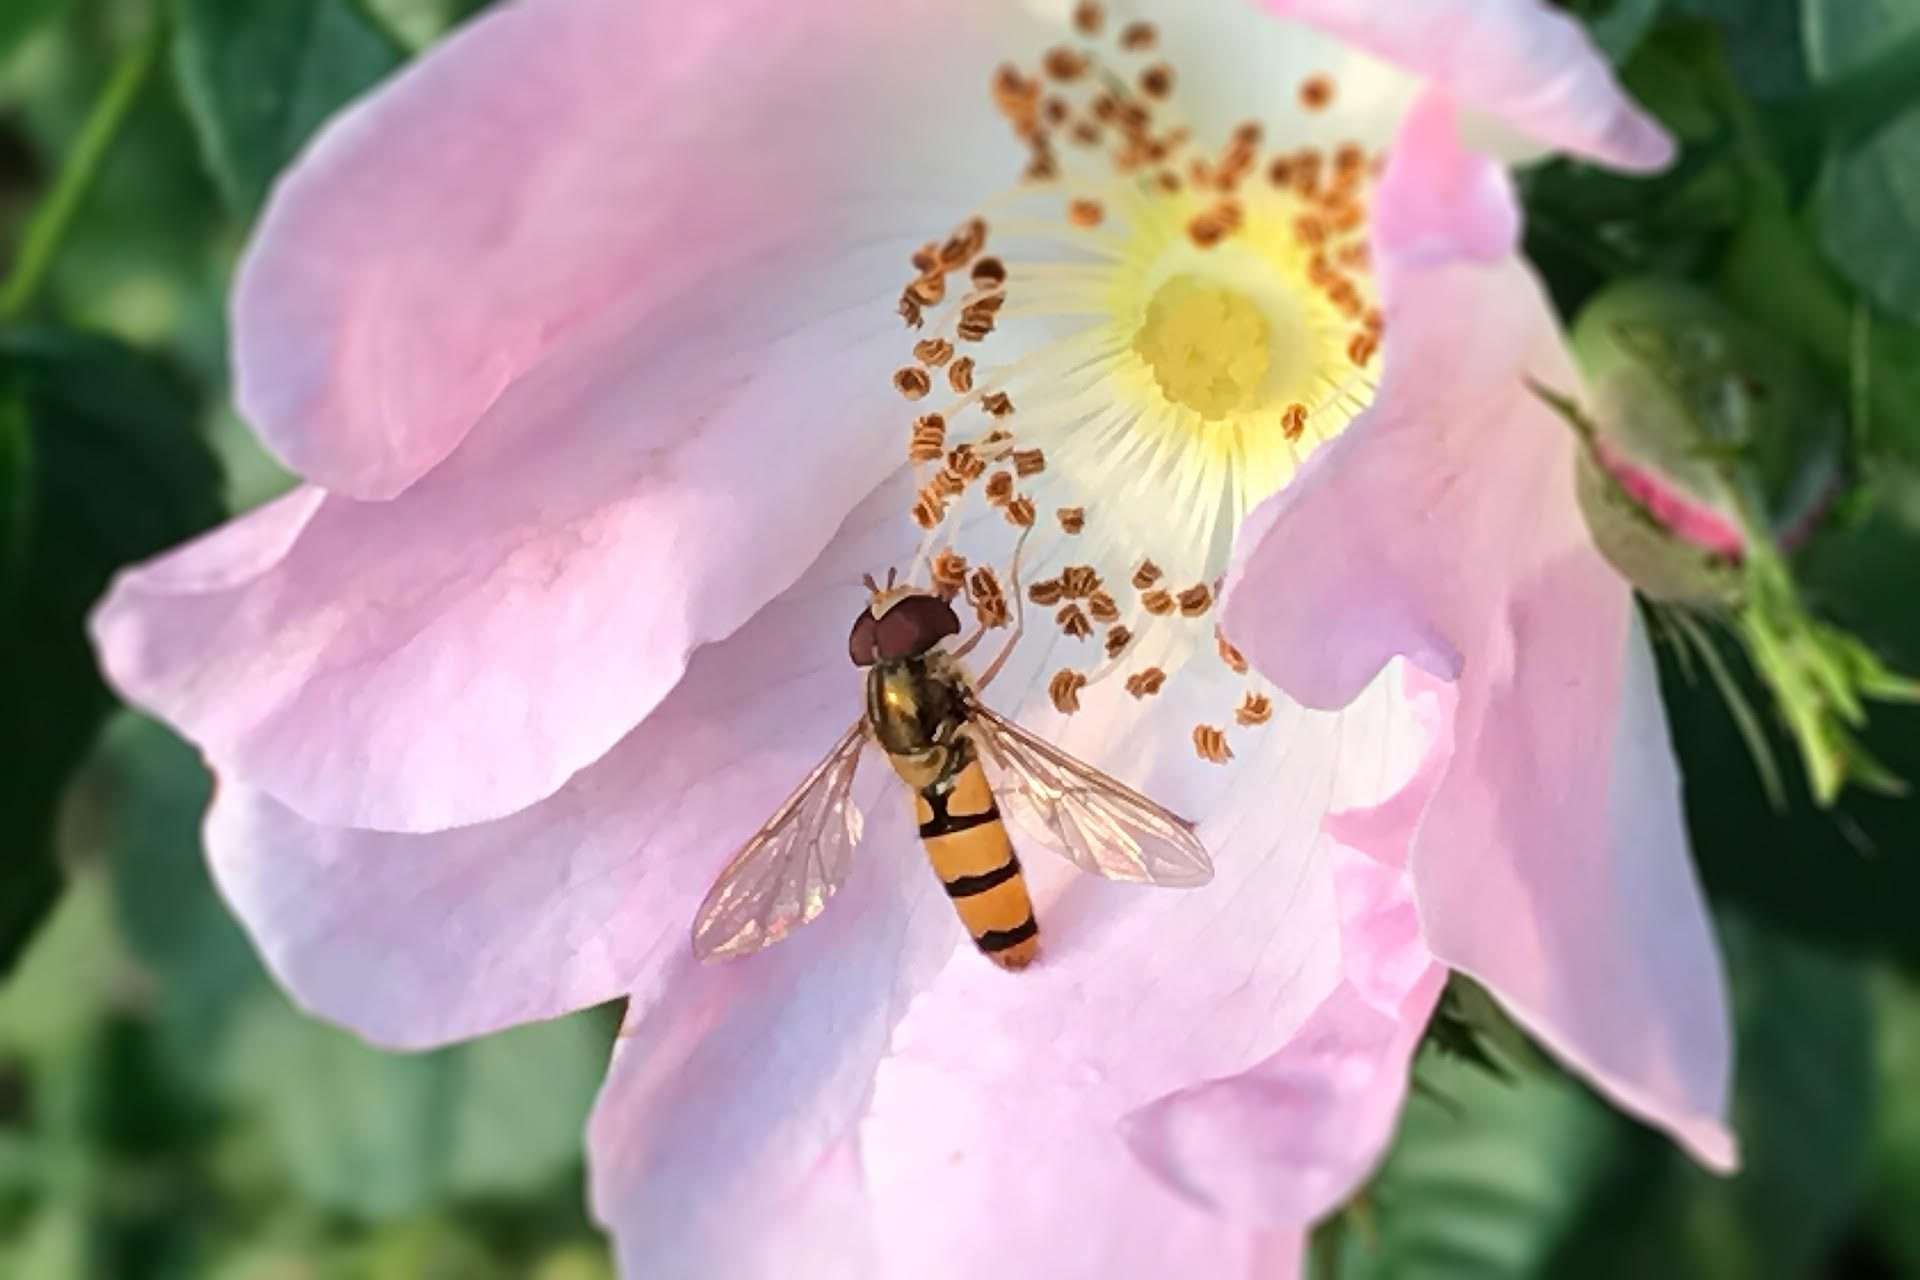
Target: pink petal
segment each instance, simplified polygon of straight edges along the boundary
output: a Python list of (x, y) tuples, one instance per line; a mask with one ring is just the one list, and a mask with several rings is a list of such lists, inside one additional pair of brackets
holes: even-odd
[[(233, 307), (237, 393), (243, 412), (287, 465), (332, 491), (361, 498), (392, 497), (444, 459), (514, 382), (616, 305), (658, 313), (664, 326), (689, 305), (708, 304), (708, 342), (737, 347), (727, 317), (752, 315), (768, 292), (802, 286), (848, 239), (830, 223), (861, 206), (860, 239), (882, 231), (933, 237), (982, 193), (980, 172), (953, 161), (976, 147), (969, 120), (994, 131), (1002, 163), (985, 176), (998, 183), (1018, 170), (1005, 130), (982, 106), (992, 64), (971, 16), (925, 3), (795, 5), (756, 0), (640, 5), (627, 0), (532, 0), (491, 10), (331, 123), (279, 185), (242, 266)], [(833, 401), (834, 387), (792, 382), (793, 408), (771, 422), (805, 440), (813, 423), (854, 408)], [(872, 198), (889, 192), (923, 200), (912, 226), (889, 225)], [(865, 298), (884, 315), (903, 278)], [(887, 363), (867, 369), (883, 382)]]
[(1380, 57), (1430, 78), (1462, 101), (1495, 114), (1525, 134), (1560, 148), (1630, 171), (1659, 170), (1671, 161), (1674, 146), (1662, 127), (1624, 95), (1604, 57), (1595, 49), (1576, 20), (1536, 0), (1263, 0), (1271, 11), (1321, 27)]
[(518, 381), (451, 458), (393, 502), (324, 501), (276, 558), (246, 552), (264, 536), (252, 519), (214, 536), (222, 557), (258, 571), (210, 578), (166, 560), (123, 574), (93, 620), (107, 674), (128, 699), (164, 718), (202, 747), (223, 776), (269, 793), (295, 812), (326, 825), (417, 831), (495, 819), (541, 799), (611, 747), (670, 691), (693, 648), (728, 635), (801, 572), (856, 502), (897, 465), (897, 454), (874, 447), (874, 423), (900, 421), (903, 406), (887, 380), (901, 341), (900, 323), (884, 302), (905, 244), (881, 242), (796, 269), (808, 296), (765, 299), (745, 318), (691, 305), (671, 316), (609, 317)]
[[(898, 491), (883, 491), (799, 583), (734, 636), (697, 654), (685, 679), (647, 721), (552, 797), (507, 818), (423, 836), (315, 826), (261, 792), (223, 778), (205, 832), (217, 882), (279, 979), (303, 1006), (383, 1044), (415, 1047), (458, 1039), (630, 994), (641, 1008), (679, 979), (669, 976), (688, 954), (692, 915), (716, 872), (860, 712), (859, 680), (837, 642), (864, 596), (856, 580), (861, 569), (902, 551)], [(883, 764), (867, 762), (869, 791), (885, 780)], [(834, 644), (799, 644), (794, 637), (825, 634)], [(886, 813), (902, 807), (889, 793)]]
[(1447, 975), (1427, 950), (1404, 865), (1421, 815), (1436, 791), (1453, 750), (1438, 704), (1451, 696), (1422, 688), (1415, 702), (1431, 733), (1422, 763), (1405, 785), (1379, 803), (1329, 816), (1327, 825), (1345, 844), (1334, 851), (1335, 894), (1341, 910), (1342, 981), (1277, 1053), (1239, 1074), (1198, 1084), (1156, 1100), (1125, 1118), (1122, 1127), (1132, 1150), (1154, 1173), (1195, 1202), (1243, 1223), (1303, 1228), (1345, 1202), (1369, 1175), (1391, 1139), (1408, 1084), (1410, 1065)]
[[(1047, 941), (1039, 964), (1019, 976), (998, 972), (962, 943), (959, 926), (903, 830), (869, 835), (862, 857), (893, 860), (907, 878), (895, 899), (848, 924), (839, 902), (809, 931), (820, 948), (804, 956), (785, 944), (738, 967), (739, 985), (714, 985), (703, 972), (674, 977), (619, 1057), (593, 1131), (596, 1208), (635, 1274), (967, 1277), (1015, 1259), (1037, 1276), (1289, 1275), (1299, 1267), (1299, 1233), (1248, 1229), (1194, 1208), (1131, 1156), (1118, 1126), (1130, 1110), (1195, 1081), (1241, 1069), (1276, 1050), (1332, 988), (1340, 960), (1333, 870), (1316, 833), (1330, 796), (1393, 756), (1407, 716), (1386, 680), (1374, 697), (1338, 716), (1297, 716), (1272, 736), (1270, 757), (1250, 747), (1246, 781), (1203, 827), (1221, 869), (1211, 887), (1177, 893), (1098, 883), (1042, 851), (1024, 857)], [(912, 911), (948, 950), (909, 950), (900, 978), (884, 985), (846, 958), (899, 952), (882, 921)], [(1089, 1205), (1102, 1205), (1099, 1231), (1061, 1230)]]
[[(1423, 185), (1432, 170), (1493, 163), (1464, 156), (1443, 129), (1445, 106), (1431, 101), (1419, 108), (1395, 150), (1379, 203), (1405, 202), (1404, 234), (1377, 245), (1387, 302), (1387, 374), (1375, 404), (1252, 521), (1256, 532), (1230, 587), (1225, 624), (1249, 657), (1283, 688), (1312, 705), (1337, 705), (1397, 653), (1458, 684), (1452, 764), (1423, 822), (1409, 861), (1421, 915), (1435, 957), (1484, 981), (1532, 1031), (1625, 1108), (1668, 1130), (1707, 1164), (1726, 1168), (1735, 1157), (1724, 1125), (1730, 1056), (1728, 1016), (1720, 968), (1687, 851), (1677, 773), (1630, 592), (1593, 550), (1573, 495), (1574, 437), (1526, 386), (1527, 378), (1570, 391), (1578, 386), (1547, 300), (1519, 260), (1486, 260), (1484, 182)], [(1433, 189), (1474, 198), (1421, 200)], [(1459, 254), (1449, 261), (1432, 248), (1450, 242)], [(1432, 226), (1412, 235), (1422, 209)]]

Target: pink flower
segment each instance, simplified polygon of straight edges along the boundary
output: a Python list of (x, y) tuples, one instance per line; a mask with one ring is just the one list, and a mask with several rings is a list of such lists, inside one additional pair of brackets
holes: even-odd
[[(591, 1131), (594, 1203), (635, 1275), (962, 1275), (1017, 1258), (1036, 1275), (1281, 1274), (1298, 1264), (1299, 1231), (1364, 1177), (1392, 1129), (1410, 1055), (1448, 964), (1480, 976), (1574, 1068), (1712, 1163), (1725, 1163), (1726, 1014), (1706, 922), (1687, 866), (1673, 765), (1626, 590), (1600, 568), (1574, 513), (1567, 434), (1536, 414), (1519, 375), (1570, 380), (1548, 310), (1514, 252), (1516, 210), (1499, 166), (1459, 150), (1443, 90), (1539, 140), (1632, 168), (1664, 164), (1669, 144), (1619, 93), (1574, 24), (1531, 0), (1275, 3), (1167, 8), (1158, 31), (1024, 5), (521, 2), (478, 21), (330, 127), (280, 187), (244, 264), (233, 311), (241, 407), (305, 485), (196, 544), (121, 577), (95, 622), (116, 685), (198, 742), (222, 780), (205, 832), (219, 883), (279, 977), (305, 1006), (387, 1045), (426, 1046), (626, 995), (630, 1013)], [(1199, 822), (1218, 876), (1189, 892), (1104, 884), (1040, 853), (1027, 858), (1047, 951), (1019, 978), (981, 962), (921, 859), (897, 783), (869, 764), (856, 792), (868, 822), (856, 868), (818, 922), (749, 960), (696, 964), (686, 931), (711, 878), (859, 713), (842, 639), (869, 570), (1000, 571), (1028, 523), (1029, 633), (987, 701)], [(908, 264), (959, 228), (952, 275)], [(967, 612), (995, 618), (994, 583), (969, 579)], [(1219, 585), (1237, 555), (1234, 595), (1220, 633)]]

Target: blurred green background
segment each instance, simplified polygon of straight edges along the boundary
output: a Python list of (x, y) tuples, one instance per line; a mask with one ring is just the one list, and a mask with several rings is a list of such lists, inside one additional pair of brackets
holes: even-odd
[[(0, 1277), (593, 1277), (611, 1274), (604, 1245), (585, 1218), (580, 1132), (614, 1032), (610, 1009), (425, 1056), (387, 1056), (301, 1016), (269, 981), (212, 891), (196, 843), (209, 782), (194, 753), (163, 729), (116, 707), (94, 673), (80, 621), (111, 572), (277, 493), (289, 480), (251, 441), (227, 401), (223, 297), (236, 253), (272, 179), (328, 113), (481, 6), (456, 0), (0, 0), (0, 885)], [(1761, 1277), (1920, 1275), (1920, 808), (1851, 790), (1831, 809), (1808, 800), (1791, 746), (1773, 735), (1791, 794), (1772, 806), (1720, 689), (1675, 653), (1664, 653), (1666, 692), (1686, 772), (1690, 822), (1733, 974), (1740, 1024), (1738, 1114), (1748, 1170), (1715, 1181), (1550, 1067), (1464, 985), (1422, 1057), (1404, 1129), (1381, 1175), (1315, 1241), (1318, 1267), (1340, 1277), (1613, 1275)], [(1853, 484), (1825, 533), (1795, 563), (1808, 599), (1908, 672), (1920, 663), (1920, 213), (1920, 0), (1567, 0), (1637, 90), (1689, 144), (1673, 174), (1634, 182), (1561, 161), (1525, 173), (1530, 250), (1569, 316), (1610, 278), (1649, 271), (1695, 279), (1804, 350), (1850, 415)], [(1876, 707), (1867, 745), (1899, 775), (1920, 780), (1920, 714)]]

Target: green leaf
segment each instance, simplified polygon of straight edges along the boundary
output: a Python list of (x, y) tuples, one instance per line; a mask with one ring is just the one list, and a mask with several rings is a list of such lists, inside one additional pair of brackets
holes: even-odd
[(1895, 668), (1909, 674), (1920, 673), (1920, 468), (1889, 460), (1876, 460), (1843, 511), (1836, 512), (1795, 557), (1795, 569), (1808, 600), (1820, 615), (1852, 631)]
[(1664, 0), (1556, 0), (1559, 4), (1584, 22), (1594, 43), (1615, 63), (1625, 61), (1657, 19)]
[(1808, 91), (1809, 83), (1798, 5), (1784, 0), (1672, 0), (1673, 13), (1708, 20), (1721, 32), (1729, 60), (1745, 91), (1756, 99), (1788, 98)]
[(52, 858), (54, 808), (68, 774), (79, 764), (112, 700), (98, 676), (84, 630), (84, 619), (115, 569), (159, 552), (216, 522), (218, 470), (194, 431), (195, 403), (166, 373), (130, 349), (111, 341), (52, 331), (0, 332), (0, 455), (0, 532), (9, 571), (0, 600), (0, 721), (10, 733), (7, 768), (0, 772), (0, 971), (4, 971), (59, 889)]
[(208, 163), (231, 207), (247, 214), (258, 208), (275, 176), (291, 161), (313, 131), (337, 109), (399, 66), (404, 52), (353, 0), (282, 0), (270, 5), (251, 0), (174, 0), (179, 31), (175, 45), (175, 67)]
[[(1920, 324), (1920, 259), (1911, 250), (1920, 233), (1920, 110), (1912, 107), (1920, 88), (1910, 81), (1904, 86), (1888, 85), (1890, 111), (1906, 110), (1858, 147), (1833, 149), (1827, 154), (1816, 189), (1814, 208), (1822, 249), (1849, 282), (1896, 318)], [(1905, 0), (1811, 0), (1805, 11), (1808, 55), (1816, 80), (1835, 81), (1920, 31), (1920, 9)]]
[(0, 60), (4, 60), (20, 44), (66, 5), (67, 0), (7, 0), (6, 4), (0, 7)]
[(1873, 1180), (1868, 1209), (1879, 1236), (1906, 1274), (1920, 1274), (1920, 1090), (1913, 1086), (1920, 1077), (1920, 983), (1883, 973), (1874, 990), (1879, 1030), (1876, 1047), (1880, 1109), (1873, 1139)]
[(212, 780), (197, 752), (160, 723), (123, 711), (109, 723), (75, 788), (95, 817), (97, 853), (103, 854), (111, 874), (115, 912), (123, 939), (155, 979), (159, 1030), (184, 1067), (197, 1066), (219, 1039), (242, 1000), (271, 990), (249, 942), (216, 893), (200, 848), (199, 825), (212, 793)]
[(593, 1014), (511, 1030), (472, 1044), (426, 1054), (390, 1054), (373, 1049), (347, 1034), (299, 1015), (275, 997), (252, 1003), (220, 1065), (222, 1089), (265, 1119), (301, 1196), (329, 1209), (369, 1220), (387, 1220), (432, 1208), (457, 1197), (527, 1192), (570, 1170), (580, 1157), (581, 1132), (609, 1052), (610, 1028)]
[[(1821, 810), (1809, 795), (1800, 770), (1782, 770), (1785, 807), (1770, 802), (1746, 744), (1721, 692), (1696, 672), (1690, 679), (1673, 647), (1657, 648), (1672, 738), (1684, 782), (1687, 821), (1698, 867), (1710, 897), (1719, 905), (1733, 905), (1785, 933), (1845, 952), (1886, 957), (1920, 967), (1920, 930), (1914, 929), (1913, 903), (1920, 901), (1920, 825), (1914, 821), (1914, 803), (1855, 789), (1844, 793), (1830, 810)], [(1866, 749), (1898, 777), (1920, 780), (1920, 708), (1877, 704), (1863, 738)], [(1767, 706), (1742, 656), (1723, 643), (1720, 652), (1754, 706)], [(1791, 748), (1768, 716), (1774, 754), (1785, 759)]]
[(1725, 929), (1740, 1050), (1733, 1123), (1744, 1144), (1744, 1172), (1729, 1180), (1699, 1170), (1663, 1136), (1638, 1126), (1563, 1073), (1530, 1071), (1510, 1085), (1442, 1056), (1422, 1055), (1415, 1078), (1452, 1103), (1412, 1097), (1390, 1155), (1341, 1234), (1335, 1274), (1345, 1280), (1400, 1276), (1486, 1278), (1664, 1275), (1735, 1279), (1806, 1276), (1862, 1201), (1872, 1100), (1871, 1017), (1862, 979), (1846, 964), (1735, 921)]

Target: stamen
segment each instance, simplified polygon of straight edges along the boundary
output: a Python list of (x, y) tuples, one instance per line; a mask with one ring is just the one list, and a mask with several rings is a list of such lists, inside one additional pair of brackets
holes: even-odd
[(1085, 613), (1078, 604), (1070, 603), (1061, 608), (1056, 615), (1056, 621), (1063, 633), (1071, 638), (1084, 639), (1092, 634), (1092, 627)]
[(1096, 590), (1087, 597), (1087, 611), (1094, 622), (1105, 625), (1117, 622), (1120, 616), (1120, 611), (1116, 603), (1109, 594), (1101, 590)]
[(908, 400), (917, 400), (923, 398), (931, 390), (931, 380), (925, 370), (915, 367), (903, 367), (895, 373), (893, 380), (895, 388)]
[(1045, 468), (1045, 459), (1044, 452), (1037, 448), (1014, 450), (1010, 455), (1014, 464), (1016, 476), (1025, 478), (1040, 474)]
[(1135, 571), (1132, 578), (1132, 584), (1136, 589), (1145, 590), (1152, 587), (1161, 578), (1161, 569), (1150, 560), (1146, 560), (1141, 563)]
[(945, 364), (954, 355), (954, 348), (951, 342), (943, 338), (930, 338), (915, 344), (914, 355), (925, 365), (936, 368)]
[(1084, 530), (1086, 517), (1084, 507), (1065, 507), (1058, 509), (1056, 514), (1063, 532), (1069, 535), (1078, 535)]
[(1075, 7), (1073, 17), (1074, 26), (1081, 34), (1091, 38), (1099, 35), (1104, 23), (1104, 12), (1101, 5), (1090, 0), (1084, 0)]
[(1188, 617), (1197, 617), (1203, 615), (1211, 606), (1213, 597), (1211, 588), (1204, 584), (1198, 584), (1180, 593), (1177, 600), (1182, 615)]
[(1061, 602), (1065, 595), (1065, 589), (1059, 581), (1054, 579), (1047, 579), (1030, 583), (1027, 594), (1029, 601), (1041, 607), (1050, 607)]
[(1227, 742), (1224, 731), (1216, 727), (1207, 725), (1197, 725), (1193, 732), (1193, 740), (1196, 751), (1202, 760), (1215, 764), (1225, 764), (1233, 758), (1233, 753)]
[(1236, 722), (1245, 727), (1255, 727), (1267, 723), (1272, 717), (1272, 704), (1270, 699), (1263, 694), (1249, 693), (1236, 711)]
[(1092, 228), (1100, 225), (1104, 217), (1104, 210), (1098, 201), (1086, 198), (1076, 198), (1068, 204), (1068, 219), (1075, 226), (1083, 228)]
[(1006, 506), (1005, 513), (1008, 522), (1016, 527), (1029, 528), (1035, 523), (1037, 512), (1035, 505), (1031, 499), (1023, 495), (1016, 498)]
[(1135, 21), (1124, 28), (1119, 37), (1120, 48), (1129, 52), (1141, 52), (1152, 48), (1157, 43), (1157, 32), (1151, 23), (1143, 21)]
[(1158, 693), (1166, 682), (1166, 673), (1160, 667), (1149, 667), (1129, 677), (1125, 684), (1127, 692), (1137, 699), (1143, 699)]
[(1132, 639), (1132, 632), (1125, 625), (1115, 625), (1108, 630), (1105, 639), (1105, 652), (1109, 659), (1117, 658), (1125, 649)]
[(1064, 714), (1073, 714), (1080, 709), (1079, 693), (1087, 685), (1087, 676), (1070, 669), (1063, 669), (1054, 675), (1049, 684), (1049, 695), (1056, 708)]
[(1314, 74), (1302, 82), (1299, 91), (1299, 99), (1302, 106), (1309, 111), (1321, 111), (1330, 105), (1334, 96), (1334, 82), (1324, 74)]
[(968, 564), (965, 557), (948, 548), (943, 550), (932, 559), (929, 568), (929, 576), (938, 593), (949, 600), (966, 585)]
[(1144, 593), (1141, 597), (1141, 605), (1150, 614), (1157, 616), (1167, 616), (1173, 613), (1176, 607), (1174, 597), (1164, 589), (1157, 589)]
[(946, 425), (943, 417), (937, 413), (925, 415), (915, 421), (908, 451), (909, 462), (922, 463), (939, 461), (945, 453), (945, 443)]
[(961, 357), (948, 367), (948, 375), (949, 385), (956, 394), (966, 394), (973, 389), (975, 362), (972, 357)]
[(968, 598), (981, 625), (987, 628), (1004, 627), (1011, 619), (1001, 586), (991, 567), (983, 566), (973, 570), (967, 581)]
[(1101, 586), (1101, 581), (1097, 572), (1091, 566), (1077, 565), (1068, 567), (1062, 571), (1060, 582), (1063, 592), (1068, 598), (1077, 599), (1086, 598)]
[(1219, 656), (1226, 665), (1237, 674), (1245, 674), (1248, 670), (1248, 663), (1240, 651), (1227, 640), (1223, 632), (1216, 628), (1216, 639)]

